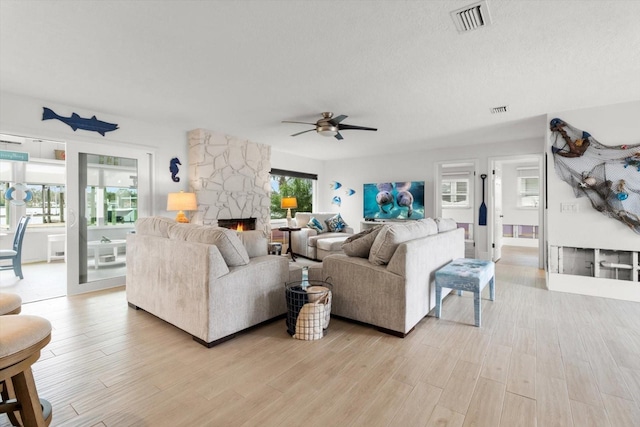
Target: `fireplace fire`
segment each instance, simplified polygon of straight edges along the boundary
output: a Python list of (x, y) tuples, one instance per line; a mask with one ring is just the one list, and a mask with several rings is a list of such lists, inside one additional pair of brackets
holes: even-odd
[(256, 224), (256, 218), (243, 218), (241, 219), (218, 219), (217, 224), (218, 226), (238, 231), (242, 231), (255, 230)]

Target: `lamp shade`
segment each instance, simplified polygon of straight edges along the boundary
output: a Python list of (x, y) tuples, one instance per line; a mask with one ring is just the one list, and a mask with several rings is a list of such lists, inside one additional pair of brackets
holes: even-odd
[(296, 197), (283, 197), (281, 200), (281, 208), (284, 209), (293, 209), (297, 208), (297, 201)]
[(197, 210), (197, 206), (196, 197), (195, 193), (186, 193), (182, 191), (178, 193), (169, 193), (167, 200), (167, 211), (178, 211), (178, 214), (176, 216), (176, 221), (180, 223), (187, 223), (190, 221), (186, 216), (183, 211), (190, 211)]
[(167, 211), (192, 211), (197, 210), (197, 206), (196, 197), (195, 193), (186, 193), (182, 191), (178, 193), (169, 193), (167, 200)]

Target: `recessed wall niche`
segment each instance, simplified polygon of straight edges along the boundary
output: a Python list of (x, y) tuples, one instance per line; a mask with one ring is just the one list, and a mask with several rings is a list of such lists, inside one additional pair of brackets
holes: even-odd
[(550, 246), (549, 259), (549, 272), (563, 274), (620, 280), (636, 282), (640, 282), (639, 252), (594, 248), (583, 248), (559, 246)]

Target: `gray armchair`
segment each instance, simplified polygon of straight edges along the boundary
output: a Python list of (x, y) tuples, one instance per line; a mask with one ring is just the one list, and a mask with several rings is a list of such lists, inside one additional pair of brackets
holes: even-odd
[(332, 231), (326, 231), (321, 233), (312, 228), (308, 228), (307, 225), (313, 216), (324, 226), (325, 231), (327, 227), (326, 221), (338, 214), (334, 212), (330, 213), (323, 212), (319, 213), (303, 212), (297, 212), (295, 215), (295, 226), (301, 228), (301, 230), (291, 232), (291, 246), (293, 251), (296, 255), (300, 255), (310, 259), (319, 259), (318, 255), (317, 246), (318, 241), (326, 239), (340, 239), (344, 240), (354, 233), (353, 228), (347, 226), (340, 231), (330, 232)]

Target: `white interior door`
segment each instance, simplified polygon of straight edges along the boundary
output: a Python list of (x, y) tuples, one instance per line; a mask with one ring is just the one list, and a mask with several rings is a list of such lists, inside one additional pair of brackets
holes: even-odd
[(126, 237), (134, 228), (136, 218), (151, 215), (151, 153), (143, 150), (129, 148), (125, 149), (102, 145), (69, 142), (67, 146), (66, 160), (67, 167), (67, 291), (69, 295), (81, 293), (123, 285), (126, 272)]
[(497, 262), (501, 257), (502, 242), (503, 232), (503, 211), (502, 178), (502, 171), (499, 163), (494, 164), (494, 171), (492, 175), (492, 190), (493, 234), (493, 243), (492, 247), (493, 251), (492, 260)]

